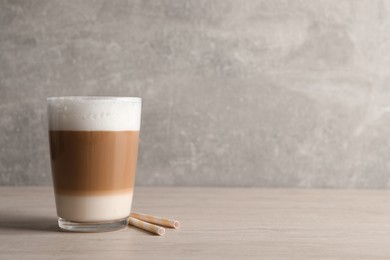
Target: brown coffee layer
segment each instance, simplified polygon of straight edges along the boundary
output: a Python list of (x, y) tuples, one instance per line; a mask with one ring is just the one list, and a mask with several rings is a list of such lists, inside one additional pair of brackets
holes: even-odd
[(95, 195), (114, 194), (132, 192), (134, 186), (134, 182), (138, 151), (139, 131), (49, 131), (50, 140), (51, 162), (53, 179), (55, 192), (70, 195)]

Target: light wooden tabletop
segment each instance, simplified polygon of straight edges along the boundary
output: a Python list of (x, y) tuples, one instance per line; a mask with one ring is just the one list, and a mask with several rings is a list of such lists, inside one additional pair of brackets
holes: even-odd
[(249, 259), (390, 259), (390, 191), (316, 190), (303, 190), (244, 188), (136, 188), (133, 210), (177, 219), (181, 221), (182, 227), (178, 230), (168, 230), (164, 237), (155, 236), (133, 227), (126, 230), (108, 233), (70, 233), (59, 231), (56, 223), (55, 206), (52, 189), (48, 188), (16, 187), (17, 188), (0, 187), (0, 259), (177, 259)]

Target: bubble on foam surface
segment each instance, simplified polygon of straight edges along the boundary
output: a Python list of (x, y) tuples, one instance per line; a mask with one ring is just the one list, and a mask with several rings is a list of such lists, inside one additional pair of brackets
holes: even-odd
[(137, 98), (91, 98), (87, 99), (77, 98), (54, 98), (48, 100), (49, 128), (51, 130), (89, 131), (138, 131), (140, 128), (141, 104), (141, 99)]

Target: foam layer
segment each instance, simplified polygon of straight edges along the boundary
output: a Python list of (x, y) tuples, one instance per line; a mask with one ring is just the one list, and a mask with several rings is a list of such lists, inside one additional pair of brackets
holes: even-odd
[(69, 221), (84, 222), (94, 222), (115, 220), (127, 217), (130, 215), (133, 193), (124, 193), (126, 194), (110, 195), (88, 196), (79, 196), (55, 194), (56, 201), (57, 215), (62, 218)]
[(54, 97), (47, 99), (48, 103), (48, 110), (49, 130), (86, 131), (140, 131), (141, 107), (141, 98), (133, 97)]

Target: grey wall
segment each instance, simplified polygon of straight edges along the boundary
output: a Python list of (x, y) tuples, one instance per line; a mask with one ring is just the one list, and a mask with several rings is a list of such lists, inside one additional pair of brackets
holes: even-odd
[(0, 185), (51, 184), (46, 127), (45, 96), (74, 95), (99, 95), (140, 96), (144, 98), (141, 149), (137, 179), (138, 185), (187, 185), (325, 187), (359, 187), (382, 188), (390, 185), (390, 2), (370, 0), (314, 0), (287, 1), (275, 0), (215, 1), (209, 0), (139, 1), (0, 1)]

